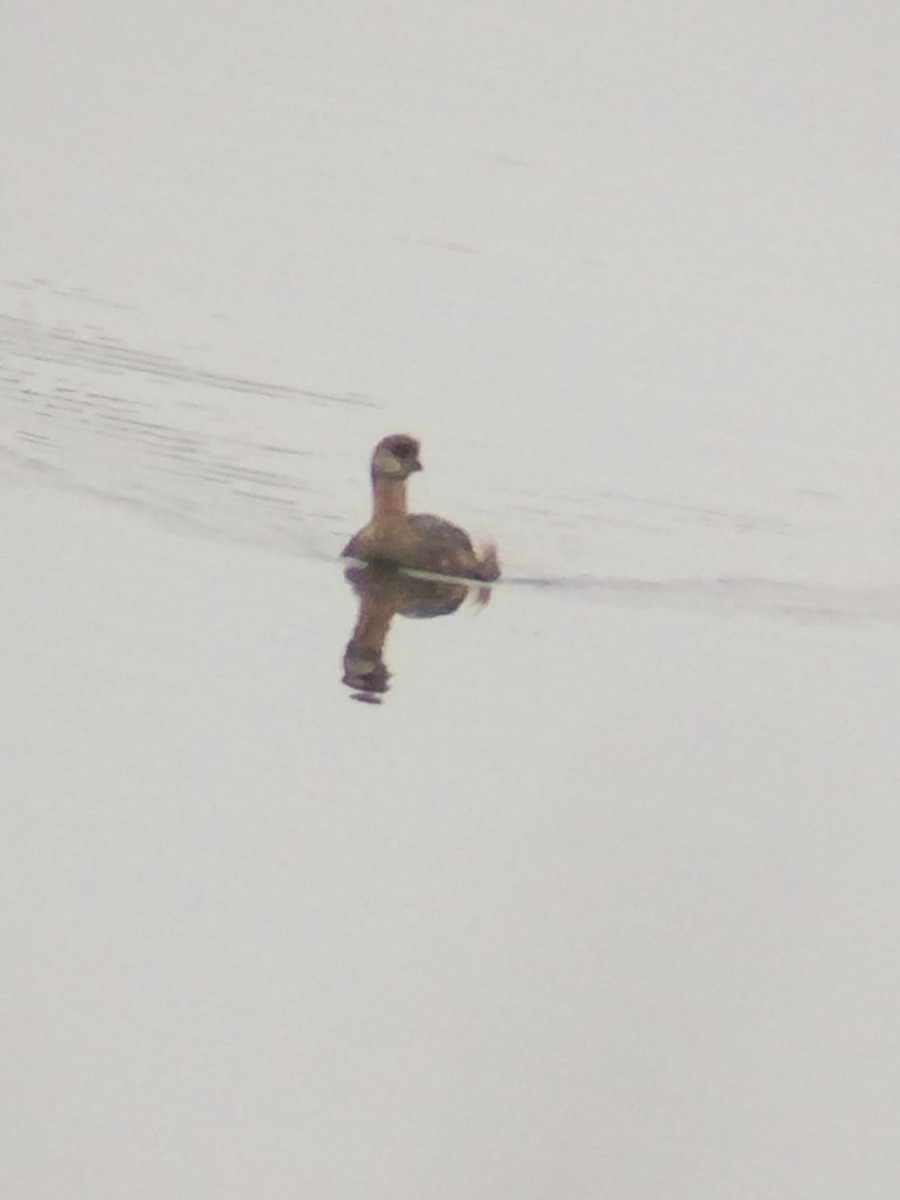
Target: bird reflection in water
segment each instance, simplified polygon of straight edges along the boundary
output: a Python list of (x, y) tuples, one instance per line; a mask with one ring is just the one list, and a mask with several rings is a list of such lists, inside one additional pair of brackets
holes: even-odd
[(353, 699), (378, 704), (389, 688), (390, 673), (384, 660), (385, 641), (395, 614), (420, 619), (448, 616), (455, 612), (470, 595), (477, 606), (487, 605), (491, 589), (484, 587), (473, 589), (465, 583), (414, 576), (391, 564), (371, 563), (364, 566), (351, 565), (344, 573), (359, 598), (359, 611), (354, 631), (345, 649), (343, 683), (353, 690)]
[[(355, 690), (354, 698), (376, 703), (388, 689), (389, 672), (383, 658), (384, 644), (395, 613), (420, 619), (451, 615), (471, 593), (471, 585), (460, 582), (460, 578), (488, 583), (501, 575), (496, 547), (492, 542), (476, 549), (465, 530), (433, 514), (409, 514), (407, 500), (407, 480), (422, 469), (419, 440), (407, 434), (393, 434), (381, 439), (371, 455), (372, 518), (348, 541), (342, 555), (362, 561), (366, 566), (350, 566), (345, 573), (360, 598), (360, 608), (356, 626), (345, 651), (343, 683)], [(476, 602), (486, 604), (491, 590), (483, 586), (477, 589)], [(420, 577), (410, 571), (457, 577), (442, 579)]]

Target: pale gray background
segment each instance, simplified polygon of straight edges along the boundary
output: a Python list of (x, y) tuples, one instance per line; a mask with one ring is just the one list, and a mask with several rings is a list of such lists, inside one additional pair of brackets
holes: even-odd
[[(0, 49), (0, 562), (3, 865), (0, 901), (4, 1067), (0, 1191), (18, 1200), (303, 1197), (325, 1200), (894, 1199), (900, 1186), (898, 651), (900, 628), (898, 11), (895, 4), (286, 3), (48, 3), (8, 11)], [(356, 605), (333, 558), (367, 511), (366, 460), (374, 438), (401, 429), (423, 437), (426, 471), (415, 480), (415, 503), (498, 537), (507, 575), (488, 608), (433, 622), (396, 621), (387, 649), (395, 685), (382, 708), (353, 704), (339, 677)]]

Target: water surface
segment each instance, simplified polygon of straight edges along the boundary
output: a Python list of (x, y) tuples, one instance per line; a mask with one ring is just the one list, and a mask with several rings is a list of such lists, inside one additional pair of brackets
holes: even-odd
[[(896, 951), (898, 515), (895, 70), (883, 11), (604, 9), (603, 13), (401, 5), (394, 17), (356, 0), (311, 13), (276, 4), (213, 16), (197, 1), (155, 14), (127, 5), (100, 25), (61, 11), (10, 25), (2, 140), (11, 171), (0, 201), (0, 630), (5, 741), (2, 939), (8, 1115), (0, 1176), (8, 1196), (416, 1198), (886, 1197), (897, 1193)], [(368, 513), (367, 456), (378, 437), (403, 430), (423, 438), (413, 503), (499, 540), (505, 572), (486, 605), (456, 594), (400, 606), (383, 642), (390, 686), (379, 704), (357, 704), (342, 677), (359, 607), (336, 555)]]

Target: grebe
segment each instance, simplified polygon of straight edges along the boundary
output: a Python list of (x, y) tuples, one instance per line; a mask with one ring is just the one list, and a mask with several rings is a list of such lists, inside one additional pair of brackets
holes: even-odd
[(423, 469), (419, 457), (420, 443), (409, 435), (391, 435), (382, 439), (375, 448), (371, 462), (373, 493), (373, 516), (369, 523), (350, 540), (343, 551), (343, 555), (367, 561), (379, 561), (424, 571), (485, 581), (496, 580), (500, 574), (496, 547), (489, 543), (479, 556), (465, 530), (443, 519), (429, 514), (408, 514), (405, 482), (411, 473)]

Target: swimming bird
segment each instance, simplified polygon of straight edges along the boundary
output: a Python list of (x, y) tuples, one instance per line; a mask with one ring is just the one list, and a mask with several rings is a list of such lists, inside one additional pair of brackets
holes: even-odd
[(409, 514), (407, 506), (407, 478), (422, 469), (418, 439), (405, 434), (395, 434), (383, 438), (375, 447), (371, 461), (371, 473), (373, 492), (373, 512), (371, 520), (344, 546), (343, 555), (367, 561), (391, 563), (400, 566), (447, 575), (489, 581), (499, 579), (500, 569), (496, 547), (492, 542), (477, 552), (465, 530), (432, 514)]

